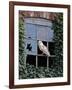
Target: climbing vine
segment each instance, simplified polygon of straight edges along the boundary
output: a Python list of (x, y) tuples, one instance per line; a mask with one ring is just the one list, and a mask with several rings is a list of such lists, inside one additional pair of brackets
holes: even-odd
[(24, 18), (21, 13), (20, 15), (19, 13), (19, 78), (21, 78), (23, 76), (25, 67), (25, 54), (26, 56), (25, 52), (26, 54), (25, 49), (25, 40), (23, 39), (25, 39), (24, 35), (25, 37), (25, 33), (24, 22)]
[(55, 48), (54, 52), (55, 54), (55, 58), (54, 63), (55, 61), (54, 66), (55, 67), (56, 67), (59, 73), (63, 73), (63, 14), (61, 13), (57, 13), (55, 16), (55, 18), (53, 22), (54, 36)]

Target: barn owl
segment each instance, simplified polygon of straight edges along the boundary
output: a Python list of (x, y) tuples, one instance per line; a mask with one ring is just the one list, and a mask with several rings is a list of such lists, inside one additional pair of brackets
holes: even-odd
[(50, 56), (50, 52), (49, 52), (47, 47), (44, 45), (42, 41), (38, 41), (38, 45), (40, 50), (45, 54), (48, 56)]

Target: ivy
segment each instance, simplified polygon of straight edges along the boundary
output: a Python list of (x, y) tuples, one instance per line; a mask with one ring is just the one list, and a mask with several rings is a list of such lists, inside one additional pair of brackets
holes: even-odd
[(55, 60), (54, 67), (55, 67), (59, 70), (57, 71), (63, 73), (63, 15), (64, 14), (60, 13), (55, 16), (55, 20), (53, 22), (54, 36), (55, 48), (54, 52), (56, 57), (55, 56)]

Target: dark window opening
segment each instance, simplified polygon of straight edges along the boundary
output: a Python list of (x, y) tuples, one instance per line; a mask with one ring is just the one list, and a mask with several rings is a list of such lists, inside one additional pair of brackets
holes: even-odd
[(47, 57), (45, 56), (38, 56), (38, 66), (46, 67), (47, 63)]
[(27, 56), (26, 60), (27, 58), (26, 62), (31, 65), (36, 65), (36, 56), (32, 55), (27, 55)]
[(56, 55), (54, 53), (54, 49), (55, 45), (54, 42), (49, 42), (48, 45), (49, 50), (51, 55)]

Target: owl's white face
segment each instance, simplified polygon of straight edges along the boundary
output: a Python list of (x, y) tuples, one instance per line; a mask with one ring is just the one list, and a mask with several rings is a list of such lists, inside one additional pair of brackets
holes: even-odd
[(42, 43), (42, 41), (39, 41), (39, 43)]
[(42, 41), (37, 42), (40, 44), (38, 45), (43, 45)]

